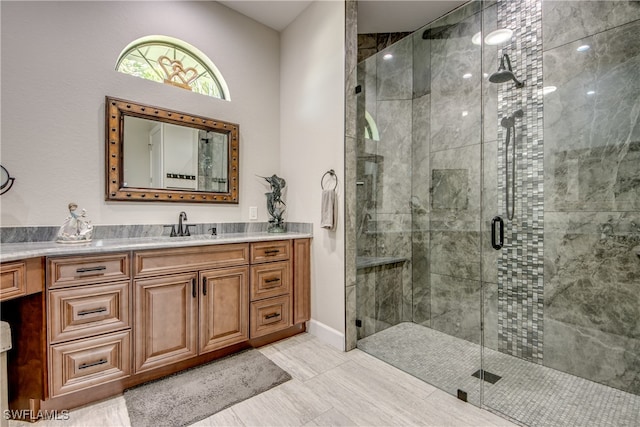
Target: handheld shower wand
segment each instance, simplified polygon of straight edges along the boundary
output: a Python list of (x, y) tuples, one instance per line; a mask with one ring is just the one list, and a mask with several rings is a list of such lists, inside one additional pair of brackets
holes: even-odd
[[(501, 118), (501, 126), (507, 129), (505, 141), (505, 180), (506, 210), (508, 219), (512, 220), (514, 216), (515, 206), (515, 187), (516, 169), (515, 165), (516, 155), (516, 145), (515, 118), (522, 118), (524, 114), (522, 109), (518, 109), (510, 116)], [(511, 160), (511, 181), (509, 178), (509, 159), (508, 152), (511, 139), (513, 140)], [(511, 183), (511, 189), (509, 188)]]

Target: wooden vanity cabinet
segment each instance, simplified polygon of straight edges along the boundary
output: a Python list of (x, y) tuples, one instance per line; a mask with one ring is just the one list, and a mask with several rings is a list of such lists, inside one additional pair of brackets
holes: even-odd
[(47, 302), (48, 334), (49, 395), (56, 397), (82, 390), (111, 381), (125, 378), (131, 375), (131, 307), (129, 303), (131, 297), (130, 258), (128, 253), (49, 258), (47, 266), (48, 277), (46, 294)]
[(290, 239), (277, 241), (268, 241), (59, 257), (39, 258), (2, 264), (2, 318), (11, 323), (15, 344), (9, 356), (10, 408), (37, 410), (70, 409), (118, 394), (129, 387), (205, 363), (251, 346), (261, 346), (304, 331), (310, 316), (310, 239)]
[(3, 301), (36, 293), (43, 291), (44, 273), (43, 258), (31, 258), (29, 259), (3, 263), (0, 266), (0, 301)]
[(134, 326), (135, 372), (141, 372), (193, 357), (197, 355), (197, 337), (198, 305), (197, 294), (193, 297), (193, 290), (197, 285), (197, 273), (184, 273), (134, 280), (134, 287), (135, 315)]
[(310, 319), (310, 239), (296, 239), (271, 242), (260, 242), (251, 244), (251, 283), (250, 334), (251, 338), (257, 338), (272, 334), (302, 323)]
[(293, 298), (293, 323), (297, 324), (311, 320), (311, 258), (310, 253), (311, 239), (297, 239), (292, 242), (293, 248)]
[(134, 253), (137, 275), (143, 277), (134, 279), (135, 322), (134, 326), (135, 344), (135, 372), (139, 373), (181, 361), (248, 340), (248, 290), (249, 286), (248, 257), (249, 244), (231, 244), (205, 247), (144, 251)]
[(199, 299), (199, 353), (201, 354), (215, 350), (247, 340), (249, 336), (248, 325), (248, 308), (249, 271), (247, 266), (213, 270), (200, 272), (201, 292)]

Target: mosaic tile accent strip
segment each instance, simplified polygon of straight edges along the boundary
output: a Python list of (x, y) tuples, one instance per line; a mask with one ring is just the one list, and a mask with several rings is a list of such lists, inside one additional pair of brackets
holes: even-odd
[(498, 5), (498, 28), (511, 28), (514, 32), (511, 44), (505, 45), (497, 54), (507, 53), (510, 57), (514, 73), (518, 79), (527, 81), (523, 88), (516, 88), (512, 82), (500, 84), (498, 88), (498, 118), (510, 116), (518, 109), (524, 110), (524, 117), (516, 120), (516, 141), (515, 213), (513, 221), (506, 220), (504, 161), (506, 129), (500, 126), (498, 131), (499, 203), (500, 214), (505, 220), (505, 244), (498, 262), (498, 351), (540, 364), (543, 359), (543, 238), (544, 230), (543, 157), (543, 110), (542, 27), (542, 0), (523, 0), (519, 1), (499, 0)]

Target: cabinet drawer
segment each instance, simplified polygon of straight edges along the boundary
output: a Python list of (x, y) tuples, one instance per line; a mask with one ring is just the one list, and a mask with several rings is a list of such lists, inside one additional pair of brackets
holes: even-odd
[(286, 240), (282, 241), (270, 241), (251, 243), (251, 264), (276, 261), (288, 260), (290, 256), (290, 241)]
[(130, 278), (129, 267), (129, 259), (128, 254), (116, 254), (61, 258), (53, 258), (49, 260), (49, 268), (48, 272), (49, 280), (49, 289), (53, 289), (68, 286), (73, 286), (120, 280), (126, 280)]
[(39, 292), (43, 290), (43, 269), (42, 258), (33, 258), (25, 260), (3, 263), (0, 267), (0, 300), (6, 300), (26, 295)]
[(291, 265), (288, 260), (283, 262), (279, 262), (260, 264), (251, 267), (251, 300), (263, 299), (290, 293), (291, 287)]
[(249, 244), (222, 244), (215, 245), (174, 249), (166, 249), (135, 252), (134, 257), (134, 275), (138, 277), (198, 270), (197, 269), (244, 265), (249, 264)]
[(50, 384), (51, 396), (57, 396), (87, 388), (117, 379), (123, 378), (130, 375), (130, 331), (126, 331), (108, 335), (51, 346), (50, 351), (51, 357)]
[(250, 324), (250, 338), (254, 338), (266, 335), (287, 328), (291, 325), (290, 321), (291, 317), (291, 305), (289, 295), (282, 296), (258, 301), (251, 303)]
[(49, 319), (49, 335), (50, 343), (55, 343), (72, 339), (82, 338), (97, 334), (115, 331), (129, 327), (129, 301), (130, 289), (129, 282), (119, 282), (111, 284), (86, 286), (73, 288), (53, 290), (48, 292)]

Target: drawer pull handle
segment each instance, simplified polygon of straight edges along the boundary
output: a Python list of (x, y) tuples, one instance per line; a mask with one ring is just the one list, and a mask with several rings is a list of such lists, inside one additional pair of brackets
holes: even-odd
[(108, 268), (105, 266), (97, 266), (93, 267), (77, 268), (76, 271), (77, 273), (81, 273), (94, 272), (106, 270)]
[(100, 365), (108, 363), (106, 359), (101, 359), (97, 361), (90, 363), (84, 363), (80, 365), (79, 364), (79, 369), (85, 369), (91, 367)]
[(265, 255), (270, 256), (272, 256), (279, 253), (281, 251), (278, 249), (268, 249), (264, 251)]
[(264, 316), (265, 319), (269, 319), (277, 317), (281, 316), (280, 315), (280, 313), (274, 312), (275, 313), (271, 313)]
[(264, 282), (267, 284), (278, 283), (280, 282), (280, 278), (272, 278), (270, 279), (266, 279)]
[(84, 316), (86, 315), (99, 313), (108, 311), (106, 307), (101, 307), (94, 309), (81, 311), (77, 313), (79, 317), (80, 316)]

